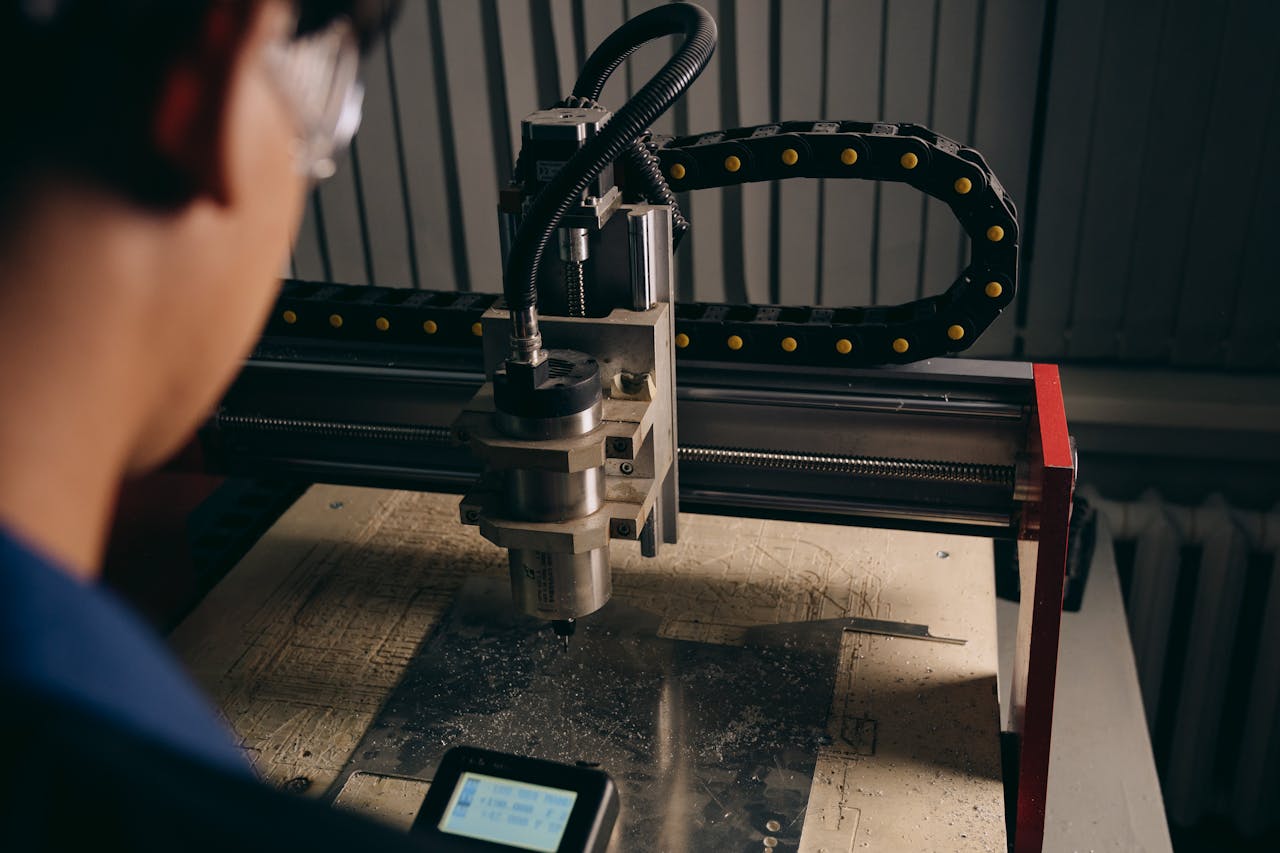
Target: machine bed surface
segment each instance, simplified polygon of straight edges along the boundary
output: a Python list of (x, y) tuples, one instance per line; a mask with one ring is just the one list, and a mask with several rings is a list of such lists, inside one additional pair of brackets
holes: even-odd
[[(792, 818), (803, 828), (798, 840), (762, 824), (740, 849), (765, 849), (765, 839), (778, 838), (778, 849), (824, 851), (949, 849), (1002, 850), (1006, 847), (998, 729), (996, 629), (990, 541), (979, 538), (684, 514), (680, 542), (652, 560), (641, 558), (636, 543), (614, 543), (614, 595), (619, 606), (655, 614), (655, 635), (666, 640), (738, 645), (751, 627), (858, 616), (927, 624), (935, 636), (965, 638), (965, 645), (847, 632), (836, 641), (834, 687), (816, 754), (808, 805)], [(173, 645), (221, 708), (263, 777), (407, 828), (426, 789), (426, 781), (365, 772), (343, 774), (376, 718), (468, 577), (506, 579), (506, 555), (457, 522), (457, 496), (316, 485), (301, 498), (172, 636)], [(680, 849), (678, 840), (655, 840), (645, 850)]]

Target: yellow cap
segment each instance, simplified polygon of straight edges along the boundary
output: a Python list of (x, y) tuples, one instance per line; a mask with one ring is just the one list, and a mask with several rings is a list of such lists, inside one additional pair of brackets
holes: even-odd
[(855, 164), (858, 158), (858, 154), (856, 150), (852, 148), (847, 148), (841, 151), (840, 158), (841, 161), (844, 165), (849, 166)]
[(674, 163), (669, 170), (669, 175), (672, 179), (679, 180), (685, 177), (686, 173), (685, 167), (679, 163)]
[(786, 352), (793, 352), (798, 348), (798, 343), (794, 337), (784, 337), (780, 343), (781, 348)]
[(992, 281), (987, 283), (984, 289), (985, 295), (990, 298), (997, 298), (1001, 296), (1003, 291), (1002, 285), (996, 281)]
[(947, 330), (947, 337), (954, 341), (958, 341), (964, 338), (965, 334), (965, 330), (963, 326), (957, 324), (953, 324)]
[(689, 347), (690, 339), (688, 335), (684, 333), (678, 333), (675, 337), (674, 342), (676, 347), (681, 349)]
[(737, 335), (730, 335), (726, 342), (729, 349), (735, 351), (739, 350), (743, 347), (744, 343), (743, 339)]
[(993, 225), (987, 229), (986, 234), (989, 241), (994, 242), (998, 242), (1002, 240), (1004, 236), (1004, 229), (998, 225)]
[(892, 343), (892, 348), (896, 353), (901, 354), (907, 353), (910, 345), (906, 338), (897, 338)]
[(285, 310), (282, 314), (282, 321), (291, 325), (296, 323), (298, 318), (296, 313), (291, 310)]
[(474, 322), (471, 327), (471, 333), (475, 336), (480, 337), (483, 333), (483, 328), (481, 322)]
[(849, 354), (853, 348), (852, 342), (848, 339), (842, 338), (836, 341), (835, 347), (836, 351), (841, 354)]
[(343, 319), (341, 315), (337, 314), (332, 314), (329, 318), (329, 322), (332, 327), (336, 329), (342, 327), (343, 323)]
[(730, 172), (736, 172), (740, 169), (742, 164), (740, 159), (734, 155), (729, 155), (724, 162), (724, 168)]
[(907, 152), (901, 156), (900, 161), (902, 167), (909, 170), (913, 169), (917, 166), (919, 161), (917, 155), (911, 152)]
[(375, 327), (380, 331), (384, 332), (389, 330), (390, 326), (389, 320), (384, 317), (378, 317), (375, 321)]
[(781, 159), (784, 164), (788, 166), (794, 165), (799, 161), (798, 152), (792, 148), (786, 148), (781, 154)]
[(957, 193), (963, 195), (969, 193), (972, 188), (972, 182), (966, 177), (961, 177), (956, 180), (954, 184), (954, 188)]
[(426, 320), (422, 325), (423, 329), (426, 334), (436, 334), (438, 330), (438, 326), (436, 322), (432, 320)]

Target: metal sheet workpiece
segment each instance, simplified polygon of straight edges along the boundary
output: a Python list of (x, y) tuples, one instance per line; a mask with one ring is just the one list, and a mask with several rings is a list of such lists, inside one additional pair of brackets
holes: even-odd
[(661, 617), (614, 599), (596, 614), (581, 621), (567, 653), (543, 622), (513, 612), (505, 584), (485, 577), (467, 580), (434, 634), (418, 650), (403, 679), (382, 708), (333, 789), (339, 791), (350, 773), (364, 772), (429, 779), (447, 748), (467, 744), (570, 763), (583, 762), (607, 768), (620, 788), (622, 810), (615, 838), (619, 850), (760, 850), (766, 838), (779, 851), (798, 849), (818, 750), (830, 741), (827, 729), (841, 639), (842, 619), (751, 628), (740, 646), (661, 638)]

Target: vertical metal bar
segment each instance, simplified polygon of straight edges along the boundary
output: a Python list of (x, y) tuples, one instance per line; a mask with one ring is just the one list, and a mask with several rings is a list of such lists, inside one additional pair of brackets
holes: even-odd
[[(1068, 535), (1074, 479), (1074, 467), (1057, 366), (1038, 364), (1033, 367), (1037, 404), (1029, 442), (1036, 456), (1039, 492), (1036, 503), (1025, 505), (1024, 512), (1035, 517), (1025, 519), (1019, 559), (1021, 587), (1012, 686), (1011, 724), (1019, 745), (1013, 847), (1014, 853), (1039, 853), (1043, 845), (1047, 786)], [(1034, 521), (1034, 531), (1028, 528), (1027, 521)]]
[[(932, 52), (935, 37), (932, 3), (927, 0), (895, 0), (888, 8), (888, 15), (883, 24), (882, 68), (883, 77), (881, 82), (882, 116), (893, 117), (914, 115), (923, 118), (927, 116), (932, 86), (931, 63), (923, 58)], [(876, 299), (886, 304), (901, 304), (915, 300), (919, 283), (921, 249), (923, 242), (922, 216), (926, 206), (926, 196), (912, 188), (901, 184), (876, 184), (880, 189), (877, 217), (876, 254), (877, 262)]]
[[(928, 80), (926, 104), (926, 125), (931, 128), (937, 130), (935, 111), (937, 102), (939, 53), (941, 18), (941, 0), (934, 0), (933, 6), (929, 68), (927, 76)], [(930, 198), (926, 197), (922, 201), (920, 212), (920, 234), (916, 266), (917, 276), (915, 298), (920, 300), (925, 294), (925, 274), (928, 245), (928, 234), (929, 214), (932, 207)]]
[[(879, 303), (880, 285), (880, 258), (879, 254), (883, 187), (882, 182), (876, 181), (873, 187), (873, 211), (870, 265), (870, 304), (874, 305)], [(877, 101), (876, 120), (883, 120), (885, 116), (886, 94), (886, 64), (888, 36), (889, 0), (882, 0), (880, 23), (880, 45)]]
[(630, 276), (632, 293), (632, 309), (639, 311), (646, 310), (655, 304), (654, 285), (653, 277), (654, 271), (653, 255), (654, 251), (653, 218), (655, 214), (651, 211), (633, 211), (628, 213), (627, 220), (629, 243)]
[[(732, 88), (738, 112), (732, 126), (752, 125), (769, 122), (775, 118), (771, 87), (772, 73), (771, 62), (770, 0), (737, 0), (732, 6), (735, 62), (729, 65), (726, 57), (722, 84)], [(741, 256), (742, 296), (734, 301), (761, 303), (769, 301), (772, 248), (771, 243), (771, 208), (775, 183), (745, 184), (737, 189), (742, 197), (740, 210), (742, 235), (738, 245), (725, 252)]]
[[(876, 211), (874, 183), (860, 180), (842, 180), (830, 184), (824, 194), (822, 224), (822, 300), (831, 305), (867, 305), (873, 303), (871, 265)], [(829, 37), (838, 39), (825, 62), (826, 94), (824, 105), (827, 117), (871, 117), (880, 118), (879, 79), (883, 46), (880, 37), (883, 0), (832, 3), (829, 9)], [(949, 256), (947, 260), (947, 276), (953, 276), (957, 268)]]
[[(1037, 358), (1058, 358), (1065, 354), (1073, 265), (1079, 249), (1078, 235), (1085, 194), (1080, 192), (1082, 163), (1090, 143), (1092, 100), (1077, 96), (1080, 91), (1094, 88), (1098, 67), (1096, 55), (1103, 38), (1104, 0), (1079, 0), (1058, 7), (1054, 31), (1055, 40), (1053, 65), (1043, 106), (1046, 111), (1044, 137), (1031, 151), (1040, 158), (1035, 185), (1028, 189), (1045, 202), (1037, 202), (1034, 229), (1035, 259), (1022, 255), (1017, 314), (1025, 351)], [(1022, 291), (1023, 281), (1032, 281), (1032, 291)], [(1029, 234), (1030, 227), (1023, 227), (1022, 234)]]
[[(783, 305), (813, 305), (817, 289), (817, 249), (819, 244), (815, 225), (819, 205), (818, 188), (812, 181), (792, 181), (778, 183), (778, 267), (779, 271), (778, 298)], [(821, 110), (821, 80), (823, 73), (821, 52), (823, 0), (788, 0), (780, 29), (780, 96), (784, 102), (782, 118), (818, 115)]]
[[(827, 180), (819, 179), (817, 183), (817, 209), (816, 222), (814, 230), (816, 239), (815, 256), (815, 277), (813, 305), (826, 305), (824, 290), (825, 236), (825, 221)], [(822, 21), (819, 72), (819, 111), (815, 114), (824, 118), (830, 116), (828, 99), (830, 77), (827, 71), (830, 60), (831, 27), (830, 0), (823, 0), (821, 16)]]
[(406, 167), (405, 144), (402, 126), (400, 101), (395, 72), (395, 65), (392, 54), (392, 42), (388, 38), (384, 50), (384, 54), (391, 106), (396, 158), (400, 176), (400, 194), (401, 206), (404, 219), (407, 257), (411, 284), (414, 289), (421, 289), (422, 285), (419, 272), (412, 206), (410, 201), (409, 180), (409, 173)]
[[(445, 41), (439, 0), (428, 0), (428, 13), (432, 59), (436, 89), (436, 101), (440, 134), (440, 155), (446, 164), (456, 163), (458, 154), (451, 130), (454, 126), (453, 111), (450, 96), (444, 46)], [(462, 192), (456, 168), (445, 168), (444, 175), (447, 207), (451, 214), (449, 220), (456, 288), (461, 291), (472, 290), (470, 268), (465, 234), (461, 214)]]
[[(1058, 17), (1058, 0), (1047, 0), (1040, 44), (1040, 60), (1037, 74), (1035, 107), (1033, 113), (1030, 146), (1031, 152), (1028, 164), (1027, 195), (1022, 210), (1022, 228), (1021, 263), (1024, 269), (1032, 269), (1036, 242), (1040, 195), (1041, 174), (1044, 156), (1045, 131), (1049, 106), (1050, 82), (1054, 58), (1055, 34)], [(1031, 276), (1025, 276), (1019, 281), (1020, 295), (1015, 308), (1017, 325), (1020, 331), (1026, 327), (1031, 286), (1035, 279)]]
[[(721, 211), (723, 219), (720, 245), (722, 274), (724, 283), (724, 297), (726, 301), (739, 304), (748, 302), (743, 252), (743, 193), (741, 185), (723, 189)], [(721, 127), (731, 128), (741, 126), (739, 101), (738, 52), (737, 8), (734, 2), (727, 2), (722, 5), (717, 21), (720, 35), (718, 51), (724, 72), (719, 77)]]
[[(976, 27), (972, 57), (971, 88), (967, 127), (964, 137), (966, 144), (973, 145), (976, 136), (983, 54), (982, 48), (984, 43), (987, 0), (979, 0)], [(957, 268), (962, 269), (968, 264), (968, 241), (962, 233), (958, 249)]]
[(330, 280), (346, 284), (368, 284), (368, 267), (360, 222), (360, 206), (355, 188), (357, 179), (356, 156), (357, 141), (353, 147), (339, 157), (335, 175), (317, 187), (317, 192), (323, 203), (323, 224), (330, 263)]
[[(1088, 187), (1091, 181), (1095, 150), (1092, 144), (1098, 121), (1100, 87), (1102, 83), (1101, 67), (1109, 10), (1115, 7), (1105, 2), (1102, 6), (1102, 21), (1101, 28), (1103, 36), (1098, 38), (1093, 60), (1093, 85), (1088, 102), (1090, 106), (1088, 117), (1083, 162), (1075, 182)], [(1066, 315), (1065, 335), (1069, 341), (1075, 324), (1076, 298), (1079, 286), (1082, 256), (1086, 254), (1083, 239), (1088, 213), (1088, 206), (1086, 198), (1078, 208), (1075, 226), (1076, 246), (1071, 261), (1071, 271), (1066, 283), (1068, 296)]]
[(560, 72), (555, 50), (555, 36), (551, 13), (550, 0), (529, 0), (531, 24), (530, 33), (532, 37), (535, 60), (539, 103), (537, 109), (548, 107), (562, 98), (567, 92), (566, 87), (560, 79)]
[[(481, 22), (487, 71), (488, 96), (491, 126), (493, 130), (493, 149), (495, 157), (495, 171), (500, 185), (510, 177), (517, 152), (513, 149), (513, 140), (518, 138), (518, 129), (514, 134), (508, 104), (507, 80), (498, 19), (497, 0), (484, 0), (481, 9)], [(529, 112), (538, 105), (529, 104)]]
[(389, 60), (393, 63), (398, 96), (399, 129), (406, 157), (403, 164), (404, 190), (411, 215), (409, 221), (414, 255), (419, 261), (419, 283), (426, 289), (456, 290), (458, 280), (452, 231), (456, 217), (449, 203), (448, 174), (452, 165), (444, 153), (452, 141), (441, 120), (442, 111), (436, 95), (443, 89), (436, 75), (442, 59), (434, 53), (427, 2), (406, 3), (390, 36)]
[(358, 150), (351, 163), (358, 210), (358, 221), (364, 249), (366, 277), (371, 284), (405, 287), (411, 285), (413, 278), (409, 261), (409, 242), (404, 208), (405, 182), (398, 151), (399, 141), (390, 78), (389, 40), (383, 40), (364, 58), (361, 69), (366, 85), (363, 120), (356, 144)]
[(330, 267), (328, 262), (326, 240), (319, 205), (318, 195), (313, 189), (307, 196), (303, 217), (293, 247), (293, 277), (314, 281), (328, 281), (330, 277)]
[(378, 283), (375, 275), (370, 241), (366, 207), (363, 188), (363, 181), (359, 164), (359, 138), (351, 140), (350, 155), (350, 165), (354, 184), (357, 218), (359, 226), (360, 242), (365, 272), (366, 282), (371, 285)]
[[(782, 15), (781, 0), (770, 0), (769, 17), (769, 45), (770, 97), (771, 105), (769, 119), (773, 121), (781, 121), (782, 99), (781, 67), (782, 63), (781, 29)], [(781, 268), (780, 203), (781, 183), (772, 181), (769, 185), (770, 201), (769, 230), (769, 303), (778, 304), (781, 300)]]
[[(975, 0), (939, 0), (936, 22), (936, 59), (932, 84), (931, 129), (968, 144), (968, 116), (973, 87), (972, 74), (979, 3)], [(928, 221), (923, 235), (924, 253), (920, 269), (924, 292), (936, 292), (939, 284), (951, 281), (962, 266), (957, 266), (956, 247), (968, 241), (957, 221), (943, 202), (929, 197), (926, 203)]]

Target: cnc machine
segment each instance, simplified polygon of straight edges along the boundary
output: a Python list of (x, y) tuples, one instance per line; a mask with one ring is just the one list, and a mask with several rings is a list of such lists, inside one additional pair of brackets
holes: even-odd
[[(1013, 848), (1025, 852), (1041, 847), (1058, 635), (1074, 462), (1054, 366), (957, 359), (1014, 299), (1017, 288), (1019, 228), (1014, 204), (978, 152), (918, 125), (836, 120), (782, 122), (664, 139), (648, 128), (693, 82), (715, 49), (715, 23), (693, 4), (672, 4), (648, 12), (620, 28), (590, 56), (570, 96), (523, 119), (521, 154), (498, 206), (506, 273), (502, 294), (439, 292), (287, 281), (260, 346), (204, 434), (207, 451), (225, 470), (285, 474), (315, 481), (463, 492), (458, 519), (507, 552), (514, 608), (550, 624), (563, 643), (611, 599), (610, 542), (636, 539), (646, 557), (678, 539), (680, 510), (975, 534), (1019, 543), (1021, 600), (1007, 763)], [(944, 290), (903, 305), (841, 308), (676, 302), (672, 258), (690, 224), (680, 212), (678, 194), (711, 187), (797, 178), (848, 179), (901, 182), (946, 203), (971, 240), (969, 263)], [(672, 58), (631, 100), (612, 111), (598, 101), (606, 79), (641, 44), (673, 34), (681, 40)]]

